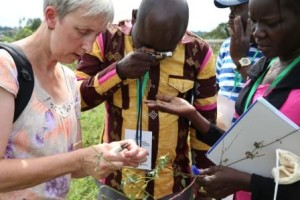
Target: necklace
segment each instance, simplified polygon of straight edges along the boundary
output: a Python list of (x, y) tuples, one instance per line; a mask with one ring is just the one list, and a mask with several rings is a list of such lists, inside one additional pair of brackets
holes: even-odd
[(285, 66), (284, 65), (280, 65), (278, 59), (269, 69), (266, 75), (270, 75), (274, 73), (272, 72), (277, 72), (277, 73), (281, 71), (282, 71), (282, 68), (283, 70)]
[(277, 72), (282, 70), (283, 68), (283, 66), (274, 66), (276, 67), (271, 67), (268, 71), (266, 75), (269, 75), (273, 73), (273, 72)]
[[(290, 72), (300, 61), (300, 56), (298, 56), (298, 57), (294, 59), (292, 63), (291, 63), (286, 67), (280, 73), (272, 82), (263, 96), (267, 96), (277, 85), (279, 83), (287, 76)], [(261, 83), (266, 73), (266, 71), (263, 73), (262, 73), (260, 77), (256, 80), (254, 84), (251, 88), (247, 98), (246, 101), (244, 108), (244, 113), (248, 108), (249, 106), (253, 96), (256, 91), (258, 87)], [(278, 58), (273, 58), (270, 63), (269, 66), (273, 65), (276, 60), (278, 60)], [(270, 67), (266, 68), (269, 69)]]

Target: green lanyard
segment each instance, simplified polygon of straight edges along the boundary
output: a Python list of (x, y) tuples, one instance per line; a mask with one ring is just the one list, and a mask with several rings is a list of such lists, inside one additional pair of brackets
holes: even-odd
[(138, 113), (137, 115), (137, 119), (136, 136), (136, 141), (139, 146), (143, 145), (142, 144), (142, 114), (143, 102), (142, 102), (144, 94), (145, 94), (146, 87), (149, 79), (149, 72), (148, 72), (144, 75), (143, 79), (141, 78), (137, 79), (137, 87), (136, 104)]
[(240, 73), (234, 70), (235, 75), (234, 78), (234, 85), (232, 91), (239, 85), (242, 80), (242, 77)]
[(251, 63), (253, 63), (253, 62), (257, 56), (257, 55), (259, 52), (259, 50), (257, 48), (256, 51), (251, 60)]
[[(275, 88), (278, 83), (283, 80), (283, 79), (300, 61), (300, 56), (298, 56), (294, 61), (287, 66), (279, 75), (275, 78), (267, 89), (266, 91), (265, 94), (267, 93), (268, 94), (270, 92), (266, 92), (269, 91), (270, 91)], [(270, 67), (276, 60), (276, 58), (273, 58), (272, 60), (265, 71), (256, 81), (252, 87), (247, 98), (246, 103), (244, 109), (244, 113), (248, 108), (255, 92), (262, 81), (266, 73)]]

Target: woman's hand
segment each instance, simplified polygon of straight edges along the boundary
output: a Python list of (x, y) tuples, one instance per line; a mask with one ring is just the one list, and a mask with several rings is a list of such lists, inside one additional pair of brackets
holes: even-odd
[(251, 35), (252, 35), (251, 28), (251, 22), (250, 18), (247, 19), (247, 23), (245, 28), (243, 25), (241, 16), (236, 16), (234, 20), (234, 28), (229, 27), (228, 29), (230, 34), (231, 41), (230, 42), (230, 54), (232, 59), (236, 65), (238, 64), (240, 59), (247, 56), (250, 47)]
[(237, 191), (242, 190), (249, 190), (250, 181), (251, 179), (251, 175), (247, 173), (243, 172), (230, 168), (222, 166), (214, 166), (207, 169), (201, 170), (201, 174), (199, 180), (200, 185), (202, 185), (204, 190), (206, 191), (208, 195), (214, 198), (219, 199), (224, 198), (229, 195), (232, 194)]
[(147, 158), (147, 157), (149, 154), (149, 152), (144, 148), (137, 146), (136, 142), (134, 140), (128, 139), (130, 140), (125, 140), (118, 142), (116, 142), (118, 146), (126, 144), (126, 148), (122, 149), (124, 150), (120, 152), (123, 153), (125, 158), (126, 158), (125, 166), (127, 166), (138, 167), (140, 163), (142, 163), (146, 162)]
[[(123, 167), (128, 166), (137, 167), (141, 163), (145, 162), (147, 159), (148, 152), (143, 148), (137, 146), (133, 140), (123, 140), (118, 142), (106, 143), (96, 145), (83, 149), (82, 148), (83, 153), (82, 160), (82, 168), (88, 175), (92, 176), (98, 180), (106, 177), (114, 171), (119, 170)], [(126, 147), (125, 149), (120, 148), (121, 146)], [(116, 149), (120, 149), (120, 151), (116, 151)]]

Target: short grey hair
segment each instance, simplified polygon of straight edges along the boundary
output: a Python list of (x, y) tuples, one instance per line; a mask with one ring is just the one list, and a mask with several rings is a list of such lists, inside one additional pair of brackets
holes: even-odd
[(56, 8), (60, 19), (62, 19), (68, 14), (80, 8), (86, 8), (87, 11), (84, 16), (91, 17), (97, 16), (98, 15), (102, 15), (103, 17), (103, 21), (107, 23), (111, 23), (113, 21), (114, 15), (114, 9), (112, 0), (44, 0), (43, 10), (45, 11), (46, 7), (48, 6), (52, 6)]

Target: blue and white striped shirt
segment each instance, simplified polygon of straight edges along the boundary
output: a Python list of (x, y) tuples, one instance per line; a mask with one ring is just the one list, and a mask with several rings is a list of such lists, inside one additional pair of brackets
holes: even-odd
[[(216, 63), (216, 76), (217, 80), (216, 80), (219, 87), (218, 95), (221, 95), (226, 97), (234, 101), (235, 102), (236, 101), (239, 94), (245, 83), (245, 80), (243, 80), (241, 74), (235, 70), (236, 66), (233, 61), (230, 55), (230, 38), (229, 38), (225, 40), (221, 46), (219, 54)], [(263, 55), (257, 48), (256, 44), (251, 43), (247, 57), (252, 61), (252, 64), (259, 60)], [(236, 121), (236, 116), (234, 116), (232, 120), (231, 119), (232, 123)]]
[[(219, 90), (218, 94), (222, 95), (231, 99), (234, 101), (236, 101), (239, 93), (240, 91), (244, 85), (245, 81), (242, 80), (242, 77), (240, 73), (235, 70), (236, 67), (230, 55), (230, 38), (229, 38), (225, 40), (221, 46), (219, 54), (216, 63), (216, 73), (217, 83), (219, 86)], [(250, 46), (249, 51), (247, 56), (252, 62), (252, 64), (256, 62), (257, 60), (263, 56), (261, 52), (258, 51), (256, 44), (251, 43)]]

